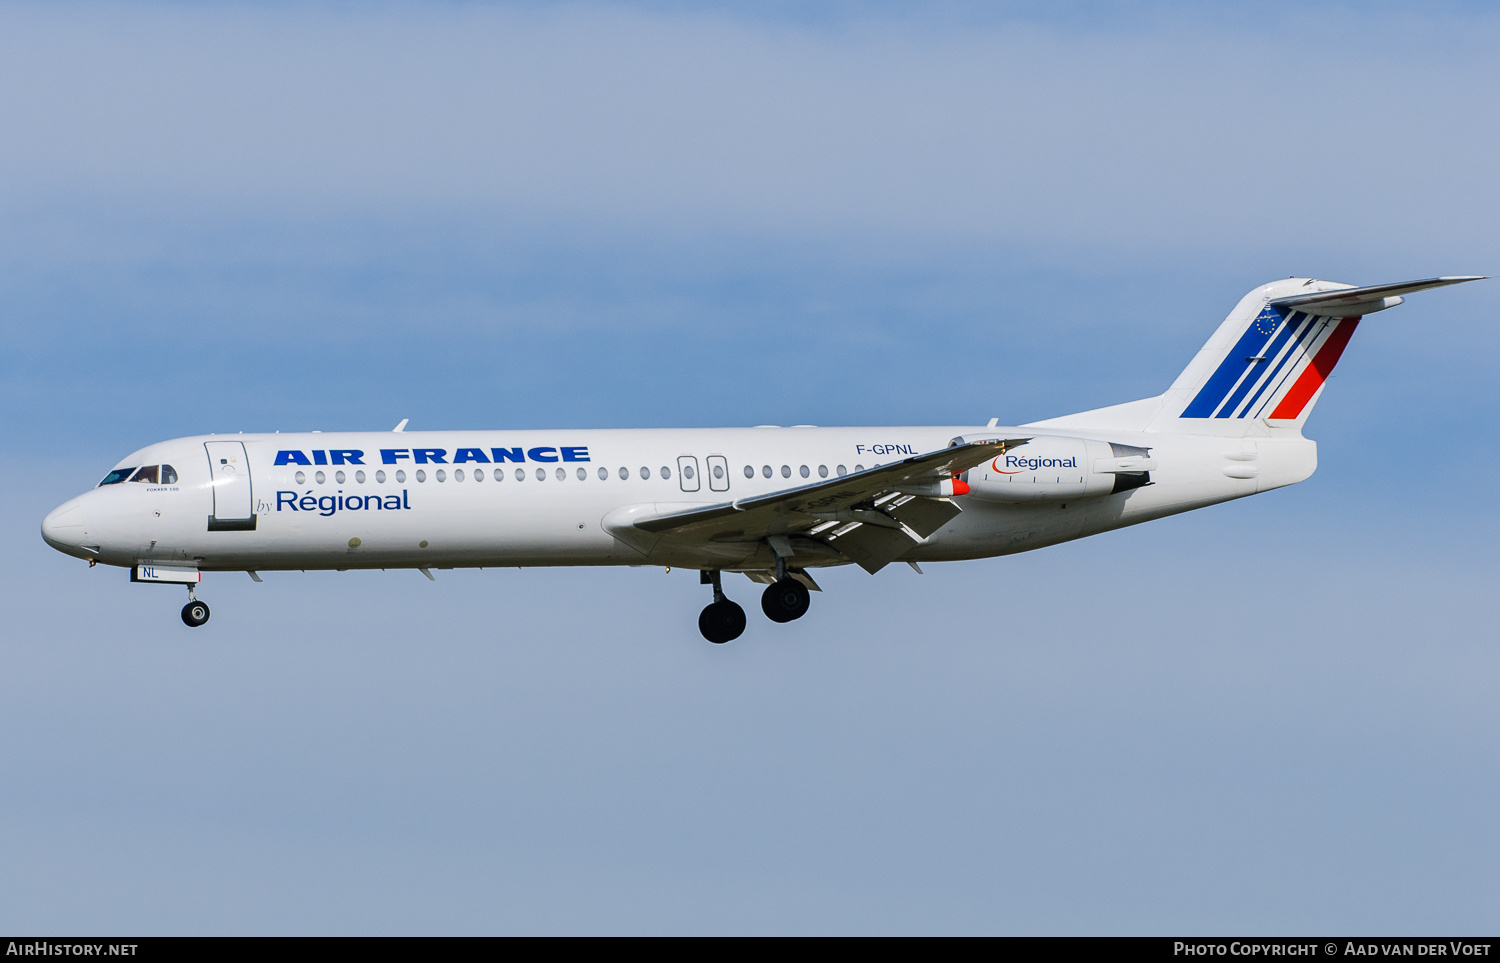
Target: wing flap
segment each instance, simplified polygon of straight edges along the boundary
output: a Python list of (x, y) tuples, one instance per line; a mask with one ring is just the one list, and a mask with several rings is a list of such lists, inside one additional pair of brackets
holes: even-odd
[(902, 530), (861, 524), (832, 539), (832, 546), (872, 575), (908, 551), (918, 543)]
[(951, 499), (914, 496), (896, 502), (882, 509), (885, 513), (924, 538), (928, 537), (963, 511)]

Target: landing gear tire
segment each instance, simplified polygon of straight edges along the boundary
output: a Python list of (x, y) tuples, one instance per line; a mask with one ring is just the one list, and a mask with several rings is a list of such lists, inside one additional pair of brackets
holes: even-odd
[(807, 612), (810, 602), (810, 591), (804, 584), (794, 578), (785, 577), (768, 586), (762, 596), (762, 607), (765, 614), (770, 620), (779, 623), (786, 623), (798, 619)]
[(182, 609), (181, 616), (184, 623), (190, 627), (200, 627), (210, 619), (210, 610), (206, 603), (196, 600), (191, 600)]
[(722, 644), (739, 637), (746, 627), (746, 616), (742, 607), (726, 598), (712, 603), (703, 609), (698, 620), (700, 631), (707, 640), (716, 644)]

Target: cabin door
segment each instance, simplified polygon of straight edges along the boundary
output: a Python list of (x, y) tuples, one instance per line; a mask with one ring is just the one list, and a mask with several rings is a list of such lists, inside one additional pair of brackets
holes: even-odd
[(213, 495), (213, 512), (208, 521), (208, 530), (213, 531), (254, 530), (256, 518), (253, 512), (252, 484), (248, 460), (243, 442), (235, 441), (205, 442), (211, 472)]

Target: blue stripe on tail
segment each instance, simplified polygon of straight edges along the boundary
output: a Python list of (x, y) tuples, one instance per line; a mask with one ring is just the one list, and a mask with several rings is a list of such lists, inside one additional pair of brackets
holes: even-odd
[(1186, 418), (1210, 418), (1249, 370), (1256, 367), (1258, 363), (1247, 359), (1260, 357), (1266, 344), (1283, 323), (1283, 313), (1268, 305), (1251, 324), (1180, 416)]
[[(1275, 368), (1256, 391), (1244, 408), (1244, 417), (1258, 416), (1257, 405), (1261, 404), (1263, 398), (1268, 399), (1274, 396), (1278, 391), (1286, 373), (1290, 373), (1307, 353), (1307, 346), (1313, 341), (1320, 326), (1316, 317), (1306, 315), (1299, 312), (1293, 316), (1300, 324), (1300, 328), (1295, 332), (1294, 342), (1283, 358), (1278, 361)], [(1287, 327), (1295, 327), (1290, 319)]]
[(1279, 328), (1269, 344), (1261, 353), (1264, 361), (1254, 362), (1235, 390), (1219, 410), (1216, 417), (1221, 418), (1233, 418), (1246, 397), (1259, 384), (1263, 386), (1265, 382), (1265, 371), (1278, 359), (1278, 355), (1297, 323), (1304, 316), (1294, 311)]

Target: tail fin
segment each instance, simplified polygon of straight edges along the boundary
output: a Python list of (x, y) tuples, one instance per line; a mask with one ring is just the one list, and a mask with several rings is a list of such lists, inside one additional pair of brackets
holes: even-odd
[(1263, 285), (1245, 296), (1163, 396), (1034, 423), (1062, 427), (1126, 428), (1160, 431), (1172, 430), (1237, 436), (1247, 434), (1258, 421), (1272, 428), (1300, 429), (1321, 394), (1326, 381), (1364, 315), (1399, 305), (1405, 293), (1480, 279), (1476, 276), (1452, 276), (1364, 287), (1296, 277)]
[[(1246, 296), (1170, 388), (1152, 427), (1167, 427), (1161, 422), (1206, 419), (1218, 422), (1263, 420), (1269, 427), (1300, 428), (1319, 398), (1326, 381), (1364, 315), (1401, 304), (1402, 294), (1477, 279), (1473, 277), (1443, 277), (1418, 281), (1363, 287), (1296, 278), (1266, 284)], [(1219, 429), (1202, 424), (1189, 430)]]

